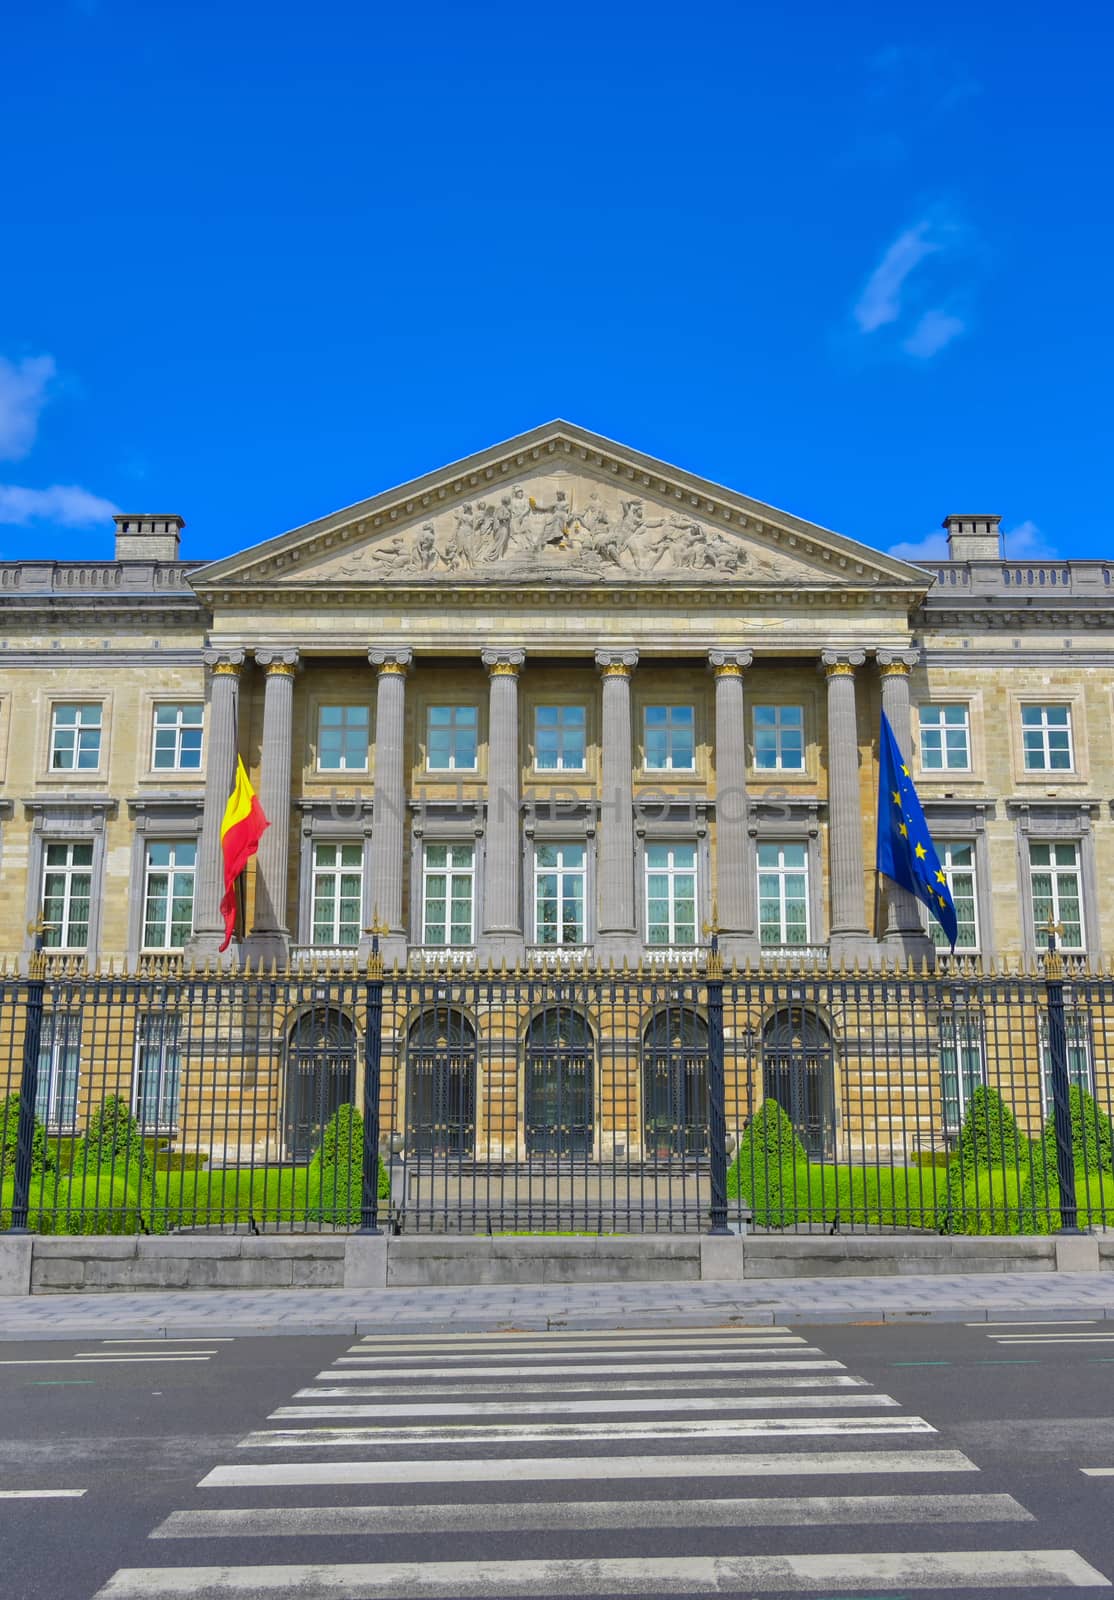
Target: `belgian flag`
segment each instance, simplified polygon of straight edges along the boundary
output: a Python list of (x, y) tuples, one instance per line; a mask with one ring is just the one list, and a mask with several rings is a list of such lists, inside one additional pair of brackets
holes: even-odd
[(220, 906), (225, 922), (225, 938), (219, 949), (223, 952), (230, 944), (235, 927), (237, 908), (236, 884), (248, 861), (256, 852), (260, 838), (269, 824), (245, 770), (242, 760), (238, 755), (233, 788), (226, 807), (221, 827), (221, 843), (224, 867), (225, 892)]

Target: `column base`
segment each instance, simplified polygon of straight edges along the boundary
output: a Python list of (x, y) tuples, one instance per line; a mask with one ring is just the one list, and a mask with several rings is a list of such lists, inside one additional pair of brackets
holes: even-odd
[(509, 964), (525, 962), (525, 940), (521, 931), (484, 931), (477, 940), (476, 949), (476, 960), (481, 965), (500, 965), (504, 960)]
[(726, 962), (733, 962), (742, 965), (748, 961), (754, 966), (759, 964), (761, 957), (761, 949), (759, 937), (756, 933), (733, 932), (721, 932), (719, 936), (719, 947), (721, 955)]
[(239, 945), (235, 939), (223, 953), (219, 950), (224, 938), (223, 931), (200, 930), (193, 933), (184, 948), (183, 955), (188, 962), (216, 964), (224, 971), (240, 965)]
[(262, 963), (268, 966), (276, 966), (281, 970), (286, 970), (290, 964), (291, 939), (288, 931), (276, 929), (253, 930), (240, 946), (240, 962), (250, 961), (254, 967)]
[(935, 970), (937, 949), (923, 929), (918, 927), (914, 929), (894, 929), (885, 931), (879, 942), (882, 958), (889, 962), (897, 961), (906, 964), (911, 961), (920, 969), (927, 965), (929, 971)]
[[(393, 931), (379, 937), (379, 950), (385, 969), (389, 970), (397, 964), (400, 969), (406, 969), (409, 958), (409, 946), (406, 934), (400, 931)], [(372, 939), (366, 936), (359, 941), (358, 960), (365, 965), (372, 952)]]
[(632, 967), (637, 965), (644, 955), (644, 950), (640, 937), (635, 933), (622, 931), (598, 933), (593, 946), (594, 955), (600, 964), (606, 964), (612, 961), (619, 966), (625, 958)]
[(877, 964), (880, 959), (880, 945), (866, 930), (850, 929), (831, 933), (829, 939), (829, 962), (832, 967), (838, 967), (841, 962), (849, 966), (857, 962), (861, 965)]

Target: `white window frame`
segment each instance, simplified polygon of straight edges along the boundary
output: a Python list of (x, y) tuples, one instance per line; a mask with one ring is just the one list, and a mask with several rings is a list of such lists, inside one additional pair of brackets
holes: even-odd
[[(192, 933), (196, 900), (196, 886), (198, 843), (196, 839), (178, 839), (149, 839), (144, 843), (144, 884), (141, 933), (141, 949), (153, 951), (169, 951), (183, 948)], [(184, 898), (173, 893), (175, 878), (188, 878), (190, 885), (190, 926), (180, 944), (172, 942), (174, 899)], [(152, 878), (161, 875), (168, 879), (163, 920), (163, 940), (156, 943), (149, 942), (148, 935), (152, 919), (150, 914)], [(171, 851), (171, 861), (165, 865), (152, 863), (151, 852), (154, 847), (166, 847)], [(176, 859), (177, 852), (182, 849), (193, 852), (193, 863), (179, 865)]]
[[(699, 851), (696, 842), (656, 840), (645, 844), (643, 898), (645, 917), (645, 940), (648, 948), (691, 948), (697, 944), (699, 927)], [(667, 879), (665, 901), (667, 907), (666, 938), (654, 938), (655, 927), (651, 914), (650, 879), (655, 876), (663, 876)], [(677, 895), (678, 881), (690, 877), (693, 914), (691, 933), (679, 931), (676, 906), (679, 899), (691, 897)], [(674, 856), (681, 849), (692, 853), (691, 865), (679, 865)], [(666, 851), (669, 857), (664, 865), (652, 865), (652, 854), (660, 850)]]
[[(587, 709), (585, 705), (573, 703), (540, 703), (534, 706), (534, 770), (541, 773), (568, 772), (584, 773), (587, 765)], [(555, 728), (557, 746), (556, 765), (541, 765), (539, 746), (539, 712), (552, 711), (557, 713)], [(575, 730), (579, 735), (580, 759), (577, 763), (567, 760), (565, 754), (566, 732), (573, 732), (574, 725), (570, 723), (566, 730), (567, 714), (578, 713), (581, 720)]]
[[(49, 772), (54, 773), (94, 773), (100, 769), (103, 755), (104, 701), (94, 700), (54, 701), (51, 708), (51, 735), (49, 759)], [(92, 765), (80, 763), (82, 735), (96, 733), (96, 760)], [(62, 762), (57, 760), (60, 750), (60, 739), (67, 735), (72, 735), (72, 760)], [(79, 715), (73, 723), (59, 723), (59, 712), (76, 711)], [(82, 712), (95, 712), (96, 721), (81, 717)]]
[[(163, 1011), (149, 1013), (141, 1019), (141, 1027), (136, 1036), (132, 1104), (133, 1113), (142, 1130), (159, 1130), (172, 1131), (178, 1127), (181, 1084), (181, 1018), (176, 1012)], [(146, 1054), (149, 1050), (156, 1054), (155, 1071), (154, 1116), (150, 1114), (150, 1096), (145, 1087), (148, 1070)]]
[[(449, 841), (431, 841), (424, 844), (422, 858), (422, 944), (438, 948), (468, 948), (475, 943), (476, 895), (477, 878), (476, 867), (477, 850), (474, 844)], [(452, 912), (454, 883), (465, 878), (469, 885), (469, 927), (467, 940), (454, 940), (452, 936), (453, 924)], [(430, 937), (429, 895), (429, 879), (439, 876), (445, 878), (444, 903), (444, 938), (435, 939)], [(446, 864), (435, 864), (430, 863), (430, 852), (438, 850), (446, 851)], [(469, 858), (466, 864), (455, 860), (456, 852), (467, 852)]]
[(38, 1081), (35, 1112), (37, 1118), (46, 1128), (76, 1131), (78, 1105), (81, 1077), (81, 1037), (80, 1014), (76, 1012), (47, 1012), (42, 1019), (42, 1035), (40, 1041)]
[[(1050, 879), (1050, 902), (1053, 921), (1060, 926), (1064, 921), (1061, 911), (1062, 894), (1059, 880), (1071, 876), (1075, 881), (1075, 896), (1078, 907), (1079, 943), (1068, 942), (1066, 936), (1058, 942), (1058, 947), (1067, 952), (1078, 954), (1086, 951), (1087, 925), (1084, 886), (1082, 849), (1079, 840), (1046, 839), (1030, 838), (1029, 845), (1030, 911), (1033, 926), (1035, 947), (1041, 950), (1046, 931), (1046, 924), (1038, 915), (1035, 879), (1039, 875), (1048, 875)], [(1070, 848), (1074, 855), (1074, 865), (1060, 864), (1051, 859), (1047, 865), (1034, 863), (1033, 850), (1048, 850), (1053, 859), (1057, 849)]]
[[(201, 772), (204, 753), (204, 704), (198, 701), (170, 702), (162, 701), (155, 704), (152, 715), (151, 772)], [(183, 763), (183, 734), (196, 731), (198, 735), (196, 762)], [(159, 763), (159, 733), (173, 733), (172, 763)], [(173, 722), (160, 722), (160, 714), (172, 710), (176, 713)], [(187, 710), (198, 713), (196, 721), (184, 722), (183, 715)]]
[[(918, 707), (919, 749), (921, 773), (926, 776), (955, 772), (968, 772), (972, 771), (971, 752), (971, 721), (969, 704), (964, 701), (941, 701), (923, 703)], [(962, 762), (950, 760), (949, 734), (953, 733), (960, 728), (963, 736), (964, 758)], [(927, 758), (928, 740), (938, 740), (939, 763), (930, 762)], [(950, 712), (959, 712), (962, 716), (961, 723), (946, 721), (946, 714)], [(931, 720), (935, 714), (939, 714), (939, 720)]]
[[(811, 935), (809, 865), (809, 850), (806, 842), (790, 840), (759, 840), (756, 847), (757, 885), (760, 941), (767, 948), (788, 948), (809, 944)], [(787, 911), (789, 900), (786, 880), (791, 877), (801, 877), (804, 885), (803, 900), (805, 918), (803, 939), (791, 940)], [(762, 940), (762, 887), (764, 878), (777, 883), (779, 937), (772, 941)], [(799, 851), (804, 859), (800, 864), (788, 864), (783, 856), (786, 850)], [(763, 851), (778, 851), (779, 860), (770, 866), (762, 863)]]
[[(586, 844), (581, 841), (543, 841), (535, 843), (533, 885), (534, 943), (545, 948), (559, 948), (563, 946), (584, 946), (587, 942), (587, 881), (588, 853)], [(556, 940), (545, 940), (540, 914), (541, 907), (540, 880), (544, 877), (556, 877)], [(566, 899), (565, 890), (566, 881), (579, 884), (579, 928), (576, 937), (567, 938), (568, 926), (565, 914)], [(565, 863), (563, 858), (565, 851), (577, 851), (581, 855), (578, 867)], [(553, 865), (543, 865), (539, 858), (544, 851), (555, 851), (559, 860)]]
[[(802, 773), (805, 769), (805, 737), (804, 706), (796, 704), (776, 704), (762, 703), (753, 705), (752, 714), (753, 770), (764, 772), (785, 772)], [(758, 736), (759, 727), (758, 716), (760, 712), (773, 714), (773, 722), (763, 727), (763, 732), (774, 731), (774, 760), (771, 764), (760, 760)], [(800, 760), (790, 763), (785, 758), (783, 735), (791, 732), (800, 736)], [(786, 713), (794, 713), (798, 720), (795, 725), (787, 719)]]
[[(1065, 1010), (1064, 1019), (1069, 1087), (1077, 1087), (1095, 1096), (1095, 1074), (1089, 1022), (1086, 1012), (1070, 1009)], [(1047, 1013), (1041, 1010), (1038, 1028), (1040, 1067), (1040, 1082), (1042, 1115), (1047, 1118), (1053, 1110), (1051, 1086), (1051, 1059)]]
[[(45, 949), (63, 951), (84, 951), (88, 949), (93, 925), (93, 877), (95, 865), (95, 845), (92, 839), (75, 839), (71, 840), (50, 840), (43, 844), (41, 875), (40, 910), (45, 923), (46, 919), (48, 880), (53, 876), (61, 876), (63, 880), (61, 922), (48, 924), (44, 932), (43, 944)], [(82, 876), (88, 879), (89, 888), (86, 897), (88, 908), (85, 923), (85, 939), (79, 944), (71, 942), (73, 920), (72, 910), (75, 897), (73, 890), (74, 879)], [(91, 857), (88, 863), (74, 863), (72, 857), (75, 849), (87, 849)], [(65, 850), (66, 860), (59, 865), (50, 863), (50, 853), (56, 850)], [(51, 928), (56, 926), (59, 930), (59, 943), (51, 943), (49, 936)]]
[[(474, 772), (478, 770), (479, 758), (479, 709), (476, 704), (448, 703), (441, 702), (427, 706), (426, 725), (426, 770), (431, 773), (454, 772)], [(447, 728), (450, 734), (450, 751), (448, 764), (444, 766), (433, 765), (432, 752), (433, 715), (434, 711), (448, 711), (450, 715), (447, 723), (440, 724), (438, 731)], [(456, 734), (466, 728), (472, 734), (473, 746), (473, 759), (470, 764), (463, 764), (457, 760)], [(463, 713), (471, 719), (470, 725), (461, 720)]]
[(940, 1017), (939, 1062), (943, 1127), (948, 1136), (959, 1134), (971, 1098), (976, 1089), (986, 1085), (986, 1055), (982, 1019), (977, 1013), (944, 1011)]
[[(316, 772), (330, 774), (352, 772), (366, 773), (369, 769), (369, 756), (371, 740), (371, 718), (370, 707), (365, 703), (328, 701), (318, 704), (317, 711)], [(323, 714), (328, 711), (340, 711), (342, 715), (338, 726), (342, 736), (342, 749), (339, 763), (335, 765), (324, 765), (322, 757)], [(363, 732), (363, 762), (349, 763), (345, 747), (347, 736), (351, 732)], [(362, 723), (358, 720), (350, 722), (349, 713), (362, 713)]]
[[(1075, 772), (1075, 753), (1071, 703), (1060, 701), (1026, 702), (1021, 705), (1021, 747), (1023, 768), (1026, 773), (1056, 774), (1070, 774)], [(1064, 766), (1052, 766), (1051, 735), (1066, 732), (1068, 764)], [(1034, 764), (1030, 759), (1029, 736), (1039, 735), (1040, 764)], [(1050, 711), (1064, 712), (1067, 725), (1051, 724), (1047, 718)], [(1038, 723), (1026, 723), (1026, 715), (1034, 712), (1041, 713)]]
[[(978, 952), (981, 946), (981, 934), (978, 899), (977, 854), (974, 840), (934, 840), (949, 892), (958, 909), (956, 894), (956, 878), (963, 876), (970, 876), (972, 916), (974, 928), (974, 943), (961, 943), (958, 936), (955, 948), (956, 954), (969, 954)], [(951, 948), (942, 927), (934, 917), (928, 915), (928, 931), (937, 949), (946, 952)], [(952, 853), (963, 849), (970, 853), (970, 863), (953, 862)]]
[[(309, 923), (310, 945), (319, 948), (350, 948), (358, 946), (362, 932), (364, 881), (364, 847), (362, 841), (353, 839), (319, 839), (312, 842)], [(333, 909), (329, 937), (320, 941), (316, 935), (320, 918), (317, 911), (319, 885), (323, 885), (328, 879), (332, 879), (332, 901)], [(352, 927), (351, 922), (341, 919), (342, 902), (351, 900), (353, 896), (341, 894), (341, 881), (348, 876), (357, 877), (355, 939), (345, 939), (341, 935)], [(319, 861), (319, 852), (325, 850), (351, 850), (359, 853), (357, 866), (346, 865), (340, 860), (328, 865)]]
[[(675, 772), (691, 774), (696, 771), (696, 708), (692, 703), (656, 702), (643, 705), (643, 740), (644, 770), (648, 772)], [(649, 741), (650, 728), (648, 719), (652, 712), (665, 712), (664, 723), (654, 730), (656, 734), (664, 731), (666, 748), (664, 765), (652, 764), (650, 760)], [(682, 731), (689, 736), (691, 747), (691, 761), (682, 765), (674, 759), (674, 736)]]

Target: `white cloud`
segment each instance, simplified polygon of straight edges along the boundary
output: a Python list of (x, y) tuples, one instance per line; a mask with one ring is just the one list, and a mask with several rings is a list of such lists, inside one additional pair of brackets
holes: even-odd
[(116, 513), (118, 508), (111, 502), (77, 485), (56, 485), (43, 489), (34, 489), (13, 485), (0, 485), (0, 524), (25, 526), (34, 521), (45, 521), (68, 527), (81, 527), (106, 521)]
[(1013, 560), (1040, 560), (1057, 555), (1056, 549), (1033, 521), (1027, 519), (1011, 529), (1004, 531), (1004, 550), (1007, 558)]
[(34, 443), (40, 414), (46, 402), (48, 384), (55, 375), (56, 364), (50, 355), (25, 358), (16, 364), (0, 356), (0, 459), (13, 460), (21, 459), (28, 454)]
[(946, 534), (941, 531), (932, 533), (919, 541), (902, 541), (890, 547), (888, 553), (900, 559), (915, 563), (931, 563), (947, 559), (948, 553)]
[(903, 288), (908, 277), (924, 259), (942, 248), (941, 242), (931, 237), (932, 225), (927, 218), (901, 233), (888, 248), (868, 280), (854, 311), (855, 320), (863, 333), (868, 334), (898, 319), (901, 313), (901, 300)]
[(911, 334), (903, 341), (902, 348), (909, 355), (922, 359), (928, 359), (935, 355), (956, 337), (965, 331), (966, 325), (962, 319), (938, 309), (931, 309), (924, 314)]

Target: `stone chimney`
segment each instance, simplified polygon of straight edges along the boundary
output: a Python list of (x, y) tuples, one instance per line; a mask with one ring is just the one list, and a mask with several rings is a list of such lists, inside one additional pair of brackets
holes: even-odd
[(116, 561), (179, 561), (180, 532), (185, 523), (183, 517), (172, 514), (121, 514), (114, 517), (116, 526), (115, 557)]
[(952, 514), (946, 516), (942, 525), (947, 532), (949, 560), (956, 561), (986, 560), (997, 561), (1002, 559), (1000, 528), (1001, 516), (990, 514)]

